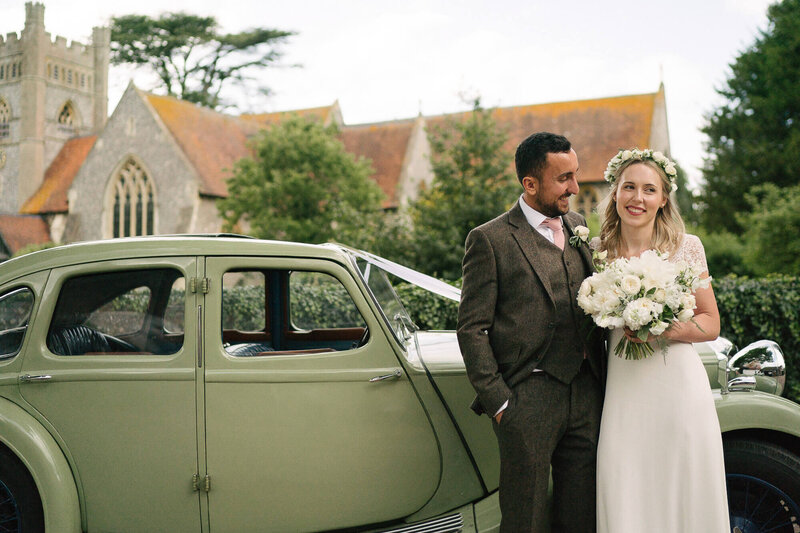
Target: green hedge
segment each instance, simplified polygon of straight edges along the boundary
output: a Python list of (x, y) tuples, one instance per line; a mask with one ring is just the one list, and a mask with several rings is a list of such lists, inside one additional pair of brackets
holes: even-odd
[(741, 348), (753, 341), (767, 339), (777, 341), (785, 354), (787, 367), (787, 397), (800, 403), (800, 277), (780, 275), (773, 275), (762, 278), (747, 278), (732, 275), (715, 280), (714, 287), (721, 318), (722, 334)]
[[(721, 334), (741, 348), (752, 342), (763, 339), (773, 340), (779, 343), (785, 355), (787, 367), (787, 397), (800, 403), (800, 277), (777, 275), (754, 279), (732, 275), (714, 280), (714, 288), (721, 318)], [(457, 315), (457, 303), (441, 298), (410, 285), (401, 285), (396, 289), (412, 318), (422, 329), (455, 329)]]

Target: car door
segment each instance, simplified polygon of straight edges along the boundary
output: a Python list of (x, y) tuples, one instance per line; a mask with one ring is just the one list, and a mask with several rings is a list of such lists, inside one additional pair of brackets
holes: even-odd
[(435, 435), (425, 411), (361, 291), (346, 269), (334, 262), (314, 259), (213, 257), (206, 260), (208, 288), (204, 337), (206, 458), (210, 485), (208, 496), (211, 531), (316, 531), (391, 521), (410, 515), (422, 507), (435, 492), (440, 476), (440, 456)]
[(198, 327), (194, 314), (194, 295), (185, 290), (186, 280), (196, 276), (197, 260), (191, 257), (129, 261), (108, 261), (54, 269), (49, 278), (23, 363), (20, 392), (60, 443), (75, 470), (77, 487), (84, 501), (87, 531), (171, 532), (200, 530), (200, 496), (192, 489), (192, 477), (198, 472), (195, 344)]

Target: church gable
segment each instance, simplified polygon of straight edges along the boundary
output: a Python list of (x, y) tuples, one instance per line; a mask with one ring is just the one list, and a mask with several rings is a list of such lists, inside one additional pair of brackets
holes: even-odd
[(157, 233), (178, 233), (191, 231), (200, 192), (199, 178), (188, 159), (147, 101), (147, 95), (130, 85), (79, 171), (68, 193), (69, 217), (64, 234), (64, 241), (97, 239), (118, 236)]

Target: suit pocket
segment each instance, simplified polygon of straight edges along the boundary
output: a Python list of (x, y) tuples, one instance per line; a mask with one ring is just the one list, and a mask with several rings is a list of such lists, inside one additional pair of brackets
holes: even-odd
[(498, 425), (503, 427), (509, 423), (509, 417), (513, 415), (515, 410), (516, 404), (516, 393), (512, 388), (512, 393), (510, 398), (508, 400), (508, 404), (504, 410), (500, 421)]

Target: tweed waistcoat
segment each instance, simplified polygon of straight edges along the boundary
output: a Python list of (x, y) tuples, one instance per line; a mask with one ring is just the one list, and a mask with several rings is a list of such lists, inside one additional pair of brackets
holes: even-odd
[(557, 379), (565, 383), (570, 383), (577, 374), (583, 361), (586, 340), (583, 335), (581, 326), (584, 314), (577, 304), (577, 294), (582, 281), (590, 274), (579, 252), (573, 247), (567, 244), (563, 252), (549, 242), (539, 246), (538, 252), (552, 268), (546, 272), (555, 302), (555, 309), (553, 315), (544, 319), (549, 320), (554, 332), (552, 340), (538, 367)]

